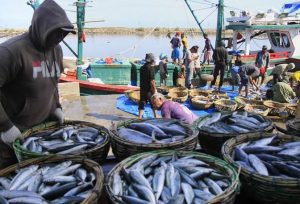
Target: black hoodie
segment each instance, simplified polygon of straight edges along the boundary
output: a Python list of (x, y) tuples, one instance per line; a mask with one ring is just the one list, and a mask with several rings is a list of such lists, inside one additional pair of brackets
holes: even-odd
[(57, 3), (52, 0), (45, 0), (34, 13), (30, 27), (28, 32), (10, 39), (0, 45), (0, 60), (1, 58), (0, 68), (0, 132), (7, 130), (14, 125), (18, 127), (21, 131), (31, 127), (44, 121), (50, 117), (57, 107), (60, 107), (57, 87), (58, 79), (63, 68), (62, 59), (62, 48), (58, 45), (47, 46), (47, 39), (49, 35), (61, 28), (73, 28), (73, 26), (67, 17), (66, 13)]

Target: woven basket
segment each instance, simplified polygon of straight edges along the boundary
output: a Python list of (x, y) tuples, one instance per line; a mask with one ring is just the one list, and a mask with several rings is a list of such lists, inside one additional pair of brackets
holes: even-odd
[(169, 93), (178, 92), (184, 92), (188, 93), (188, 88), (184, 87), (176, 87), (169, 89)]
[[(180, 141), (178, 141), (166, 144), (159, 144), (155, 143), (149, 144), (144, 144), (134, 143), (130, 141), (126, 140), (118, 135), (118, 133), (117, 129), (120, 127), (128, 126), (130, 123), (141, 122), (148, 120), (148, 119), (141, 120), (137, 119), (131, 119), (133, 120), (124, 121), (112, 126), (111, 129), (112, 134), (111, 135), (111, 144), (112, 150), (116, 158), (120, 160), (124, 159), (132, 155), (149, 151), (166, 149), (181, 150), (193, 150), (196, 148), (197, 144), (197, 139), (198, 131), (194, 129), (190, 126), (183, 124), (182, 125), (188, 132), (190, 136)], [(174, 119), (169, 119), (168, 120), (173, 121), (178, 121)], [(157, 120), (166, 120), (168, 119), (156, 119)]]
[(288, 120), (286, 123), (286, 125), (288, 133), (293, 135), (300, 136), (300, 119), (290, 119), (292, 120)]
[(165, 95), (167, 95), (169, 93), (170, 89), (175, 88), (172, 86), (160, 86), (162, 87), (157, 87), (157, 91), (162, 94)]
[(263, 116), (267, 116), (269, 114), (270, 110), (269, 108), (263, 105), (249, 105), (249, 104), (245, 106), (244, 110), (248, 112), (258, 114)]
[(264, 101), (260, 100), (250, 99), (249, 102), (251, 105), (264, 105)]
[[(241, 135), (249, 136), (253, 136), (260, 135), (262, 131), (263, 132), (272, 132), (274, 128), (273, 124), (271, 120), (265, 118), (266, 122), (268, 122), (268, 124), (264, 130), (257, 130), (255, 131), (242, 134), (243, 133), (233, 133), (227, 134), (217, 133), (213, 133), (207, 132), (201, 129), (197, 129), (199, 130), (198, 140), (199, 138), (199, 143), (201, 147), (206, 153), (217, 156), (221, 157), (221, 150), (223, 143), (229, 139), (234, 138)], [(198, 128), (198, 124), (207, 117), (210, 117), (208, 116), (200, 118), (194, 123)], [(256, 115), (254, 114), (248, 113), (251, 115)]]
[(161, 156), (171, 156), (175, 153), (179, 156), (194, 156), (194, 158), (198, 159), (211, 165), (213, 169), (215, 169), (219, 172), (228, 176), (230, 180), (231, 185), (224, 191), (224, 193), (216, 197), (212, 200), (205, 204), (234, 204), (235, 198), (239, 191), (239, 184), (238, 175), (234, 168), (226, 162), (222, 160), (209, 155), (194, 152), (178, 151), (159, 151), (157, 152), (152, 152), (144, 153), (132, 156), (124, 160), (118, 164), (111, 170), (106, 178), (106, 192), (112, 204), (119, 204), (124, 203), (119, 197), (114, 195), (112, 189), (113, 175), (120, 172), (124, 168), (130, 167), (130, 166), (144, 158), (152, 155), (157, 154)]
[(243, 110), (248, 103), (249, 105), (249, 99), (239, 96), (235, 97), (234, 99), (237, 104), (237, 109), (239, 110)]
[[(258, 202), (285, 204), (293, 204), (300, 203), (300, 178), (291, 178), (287, 179), (270, 176), (264, 176), (256, 173), (250, 172), (242, 167), (241, 170), (240, 178), (242, 185), (242, 192), (245, 192), (249, 197), (254, 198)], [(261, 135), (246, 136), (242, 136), (231, 139), (224, 143), (222, 150), (222, 154), (224, 159), (231, 164), (237, 169), (241, 168), (232, 160), (232, 154), (236, 146), (245, 142), (253, 141), (270, 136), (274, 136), (274, 134), (259, 134)], [(281, 142), (283, 143), (296, 141), (300, 141), (300, 138), (286, 135), (277, 135)]]
[(287, 104), (286, 109), (290, 116), (296, 116), (296, 110), (298, 105), (296, 104)]
[(220, 97), (227, 97), (228, 96), (226, 92), (221, 91), (217, 91), (215, 90), (210, 93), (213, 95), (218, 95)]
[(129, 99), (134, 102), (137, 103), (140, 101), (140, 91), (131, 91), (128, 95)]
[[(192, 106), (196, 109), (203, 110), (207, 109), (212, 108), (214, 104), (213, 101), (207, 98), (201, 97), (193, 97), (191, 100), (191, 102)], [(201, 100), (202, 102), (199, 101)]]
[(268, 100), (266, 101), (263, 102), (263, 103), (266, 107), (270, 108), (269, 116), (270, 115), (275, 116), (279, 116), (282, 111), (283, 113), (286, 109), (286, 104), (284, 103), (279, 103), (274, 101)]
[[(82, 121), (65, 121), (64, 126), (69, 125), (82, 125), (86, 126), (93, 127), (99, 130), (102, 135), (106, 137), (103, 143), (97, 146), (79, 153), (74, 154), (74, 156), (80, 156), (91, 159), (97, 162), (101, 163), (105, 161), (110, 147), (110, 133), (105, 127), (91, 123)], [(23, 148), (20, 140), (16, 140), (13, 144), (13, 147), (18, 160), (21, 161), (34, 158), (41, 157), (45, 156), (45, 155), (38, 153), (32, 152), (28, 150)], [(53, 130), (57, 129), (61, 127), (57, 122), (46, 122), (48, 123), (43, 123), (39, 125), (27, 130), (22, 133), (23, 137), (26, 138), (33, 134), (44, 131), (49, 130)]]
[(169, 92), (168, 97), (172, 98), (172, 102), (173, 101), (181, 103), (184, 103), (188, 98), (188, 93), (186, 92)]
[(209, 95), (210, 93), (211, 95), (211, 91), (206, 90), (192, 89), (190, 90), (189, 91), (189, 97), (194, 98), (192, 97), (203, 96), (208, 97)]
[(45, 157), (27, 160), (17, 164), (8, 167), (4, 169), (0, 170), (0, 177), (6, 177), (13, 173), (15, 173), (17, 169), (26, 167), (32, 165), (38, 165), (52, 163), (60, 163), (66, 161), (71, 161), (77, 163), (83, 164), (85, 169), (91, 170), (95, 173), (96, 179), (95, 187), (92, 191), (91, 195), (79, 204), (98, 204), (100, 199), (103, 187), (104, 181), (104, 175), (102, 170), (100, 166), (95, 162), (91, 160), (82, 158), (81, 157), (77, 157), (47, 156), (49, 157)]
[(214, 104), (216, 109), (221, 112), (224, 111), (234, 111), (236, 110), (238, 105), (237, 104), (237, 103), (231, 100), (227, 99), (221, 99), (214, 102)]

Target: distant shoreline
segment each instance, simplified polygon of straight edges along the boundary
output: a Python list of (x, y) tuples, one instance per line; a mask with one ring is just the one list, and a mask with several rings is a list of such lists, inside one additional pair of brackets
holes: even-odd
[[(166, 35), (170, 32), (172, 37), (175, 32), (183, 32), (187, 34), (195, 34), (200, 35), (202, 34), (199, 28), (145, 28), (141, 27), (137, 28), (113, 27), (101, 27), (99, 28), (85, 28), (85, 33), (88, 34), (95, 34), (99, 35), (103, 34), (103, 35), (107, 34), (116, 35), (149, 35), (147, 34), (156, 35)], [(25, 32), (29, 29), (2, 29), (4, 28), (0, 29), (0, 37), (7, 37), (20, 34)], [(216, 30), (214, 29), (204, 29), (206, 33), (210, 35), (214, 35), (216, 34)], [(230, 34), (231, 32), (226, 30), (226, 34)]]

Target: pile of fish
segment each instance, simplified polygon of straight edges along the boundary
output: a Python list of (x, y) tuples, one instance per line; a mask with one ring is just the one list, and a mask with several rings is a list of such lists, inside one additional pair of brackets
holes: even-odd
[(72, 154), (84, 151), (85, 150), (90, 149), (96, 146), (101, 144), (105, 141), (106, 137), (106, 133), (101, 132), (93, 127), (69, 125), (62, 128), (53, 130), (49, 130), (37, 133), (26, 138), (22, 143), (22, 147), (32, 152), (40, 153), (45, 154)]
[(32, 165), (21, 169), (16, 174), (9, 177), (0, 177), (0, 203), (3, 204), (9, 203), (28, 204), (54, 204), (73, 203), (71, 204), (81, 203), (85, 198), (89, 197), (96, 181), (95, 175), (94, 173), (83, 168), (81, 164), (72, 163), (70, 160), (59, 164)]
[(124, 168), (119, 172), (114, 173), (112, 176), (112, 181), (110, 186), (113, 194), (114, 195), (124, 202), (130, 204), (134, 203), (139, 204), (165, 204), (169, 203), (188, 204), (199, 204), (206, 203), (220, 195), (231, 185), (228, 176), (221, 174), (208, 164), (192, 156), (178, 157), (174, 154), (173, 156), (165, 156), (151, 155), (139, 161), (128, 168)]
[(157, 143), (166, 144), (182, 140), (188, 137), (193, 134), (193, 131), (182, 125), (179, 121), (173, 120), (164, 119), (158, 120), (152, 119), (154, 120), (147, 120), (143, 122), (137, 122), (129, 124), (127, 127), (118, 127), (118, 134), (120, 137), (132, 142), (142, 144), (146, 144)]
[(198, 124), (198, 128), (203, 131), (205, 131), (211, 133), (221, 133), (225, 134), (246, 133), (255, 131), (259, 131), (263, 130), (270, 125), (270, 122), (265, 120), (262, 116), (255, 114), (248, 114), (248, 112), (234, 112), (230, 113), (224, 113), (226, 114), (219, 113), (215, 113), (210, 116), (206, 117), (199, 122)]
[(265, 176), (271, 176), (285, 178), (300, 178), (300, 142), (290, 142), (281, 144), (279, 139), (275, 136), (253, 141), (244, 143), (237, 146), (234, 150), (233, 157), (236, 163), (240, 166), (246, 169), (251, 172), (255, 172)]

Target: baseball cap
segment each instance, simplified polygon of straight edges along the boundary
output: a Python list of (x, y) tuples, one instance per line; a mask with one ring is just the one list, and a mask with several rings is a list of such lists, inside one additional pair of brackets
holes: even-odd
[(263, 45), (262, 48), (262, 50), (267, 50), (267, 46), (265, 45)]

